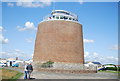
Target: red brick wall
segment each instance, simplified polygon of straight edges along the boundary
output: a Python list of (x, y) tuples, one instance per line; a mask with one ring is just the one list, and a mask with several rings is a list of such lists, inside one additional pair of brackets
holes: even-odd
[(81, 24), (75, 22), (67, 21), (55, 20), (57, 21), (46, 21), (39, 24), (36, 38), (34, 54), (33, 59), (34, 62), (41, 61), (48, 61), (50, 60), (54, 62), (58, 62), (75, 63), (79, 63), (83, 64), (84, 62), (84, 54), (83, 43), (82, 26)]

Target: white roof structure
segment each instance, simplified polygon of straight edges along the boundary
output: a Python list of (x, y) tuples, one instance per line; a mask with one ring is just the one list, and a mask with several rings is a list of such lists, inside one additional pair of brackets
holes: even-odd
[(11, 61), (15, 61), (15, 59), (13, 58), (8, 58), (7, 60)]
[(57, 12), (61, 12), (70, 13), (68, 11), (64, 10), (53, 10), (52, 13)]
[(43, 18), (43, 21), (58, 20), (63, 20), (70, 21), (74, 21), (78, 22), (78, 16), (76, 14), (63, 10), (54, 10), (51, 12), (52, 13)]

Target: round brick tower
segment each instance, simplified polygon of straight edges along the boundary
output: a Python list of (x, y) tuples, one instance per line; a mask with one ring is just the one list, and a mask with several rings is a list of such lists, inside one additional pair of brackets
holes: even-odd
[(61, 10), (56, 10), (52, 12), (52, 17), (46, 17), (38, 26), (37, 34), (35, 43), (35, 47), (33, 59), (34, 62), (45, 62), (50, 60), (51, 61), (55, 62), (72, 63), (79, 63), (83, 64), (84, 62), (84, 53), (83, 42), (82, 25), (78, 23), (78, 21), (77, 16), (73, 15), (69, 12)]

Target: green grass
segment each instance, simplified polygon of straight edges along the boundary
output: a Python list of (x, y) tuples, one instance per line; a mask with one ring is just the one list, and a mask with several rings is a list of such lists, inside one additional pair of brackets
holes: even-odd
[(115, 73), (119, 73), (120, 75), (120, 70), (119, 72), (117, 71), (97, 71), (100, 72), (104, 72)]
[(23, 73), (18, 72), (20, 73), (16, 74), (16, 76), (13, 76), (11, 79), (10, 77), (10, 81), (15, 81), (20, 78), (23, 74)]
[(2, 79), (5, 79), (1, 81), (15, 81), (21, 77), (19, 76), (22, 76), (24, 74), (18, 71), (6, 69), (2, 68), (2, 70), (0, 67), (0, 69), (2, 72), (1, 77), (2, 75)]

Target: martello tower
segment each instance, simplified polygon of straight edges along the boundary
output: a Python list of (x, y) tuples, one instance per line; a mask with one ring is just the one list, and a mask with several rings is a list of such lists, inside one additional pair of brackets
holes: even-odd
[(42, 22), (38, 25), (37, 36), (36, 35), (35, 47), (33, 59), (34, 62), (42, 62), (42, 63), (50, 60), (51, 61), (55, 62), (74, 63), (79, 63), (83, 64), (84, 62), (84, 54), (83, 41), (82, 26), (78, 21), (78, 16), (70, 12), (63, 10), (53, 10), (51, 14), (44, 18)]

